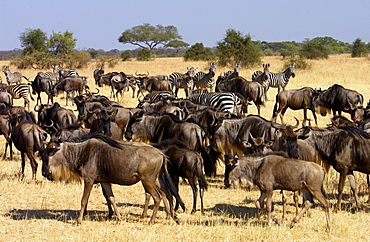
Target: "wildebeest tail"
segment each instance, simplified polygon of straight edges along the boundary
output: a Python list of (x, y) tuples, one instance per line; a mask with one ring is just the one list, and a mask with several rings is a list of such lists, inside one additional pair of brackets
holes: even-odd
[(164, 160), (159, 177), (159, 180), (161, 188), (166, 194), (169, 201), (172, 205), (173, 198), (172, 200), (172, 196), (174, 196), (176, 200), (183, 210), (184, 211), (186, 210), (185, 205), (181, 198), (175, 185), (168, 172), (167, 168), (167, 164), (169, 160), (167, 156), (164, 156)]
[(198, 177), (198, 181), (200, 189), (202, 189), (207, 190), (208, 186), (208, 184), (207, 184), (203, 170), (203, 161), (199, 158), (200, 159), (196, 159), (195, 164), (195, 168), (196, 176)]
[(264, 88), (261, 86), (259, 86), (257, 90), (258, 92), (257, 99), (256, 97), (255, 105), (261, 106), (265, 106), (265, 104), (263, 100), (264, 96), (264, 92), (265, 92)]
[[(201, 155), (203, 159), (204, 170), (207, 176), (215, 176), (217, 167), (216, 168), (217, 162), (217, 156), (219, 155), (214, 154), (217, 152), (213, 152), (213, 149), (209, 148), (201, 147), (200, 152)], [(208, 153), (206, 149), (210, 149)]]

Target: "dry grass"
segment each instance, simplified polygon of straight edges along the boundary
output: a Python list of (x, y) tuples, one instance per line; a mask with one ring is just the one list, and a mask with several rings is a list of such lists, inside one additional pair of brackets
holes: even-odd
[[(31, 180), (31, 173), (29, 163), (26, 164), (26, 176), (23, 181), (19, 180), (20, 160), (19, 152), (15, 151), (15, 161), (4, 160), (0, 162), (0, 221), (0, 240), (7, 241), (118, 241), (245, 241), (295, 241), (299, 240), (312, 241), (369, 241), (367, 227), (370, 221), (368, 203), (359, 213), (355, 211), (348, 186), (346, 185), (342, 211), (331, 215), (333, 232), (325, 233), (325, 217), (320, 204), (315, 205), (311, 210), (312, 215), (303, 217), (294, 229), (289, 229), (289, 221), (281, 221), (282, 208), (280, 194), (276, 191), (274, 197), (276, 218), (280, 221), (280, 225), (275, 224), (271, 227), (266, 227), (266, 218), (259, 215), (253, 204), (260, 194), (255, 188), (250, 191), (242, 189), (222, 189), (222, 175), (208, 180), (210, 186), (205, 195), (205, 205), (206, 213), (203, 217), (199, 211), (193, 215), (188, 212), (178, 214), (181, 224), (177, 225), (171, 220), (166, 220), (163, 208), (158, 214), (156, 225), (148, 225), (149, 218), (140, 219), (144, 198), (143, 189), (140, 184), (126, 187), (114, 185), (114, 190), (123, 221), (106, 220), (107, 211), (105, 201), (98, 186), (94, 188), (89, 200), (88, 215), (81, 226), (76, 227), (72, 224), (78, 213), (83, 186), (75, 183), (66, 184), (49, 182), (41, 176), (40, 167), (37, 176), (37, 182)], [(366, 88), (369, 60), (365, 58), (351, 58), (346, 55), (330, 56), (329, 60), (311, 61), (312, 70), (297, 70), (296, 76), (288, 85), (289, 89), (307, 86), (324, 89), (335, 83), (357, 90), (363, 94), (367, 101), (370, 97), (370, 90)], [(203, 71), (208, 71), (208, 63), (196, 62), (184, 62), (180, 59), (172, 58), (163, 58), (148, 62), (126, 62), (106, 71), (122, 71), (129, 73), (169, 74), (174, 71), (185, 72), (187, 66), (194, 66)], [(326, 189), (331, 205), (336, 202), (338, 175), (332, 170), (328, 176)], [(262, 111), (262, 116), (270, 119), (277, 89), (270, 89), (268, 96), (270, 100)], [(356, 173), (361, 201), (365, 202), (367, 198), (366, 180), (363, 174)], [(283, 62), (279, 57), (264, 58), (264, 63), (270, 63), (272, 72), (282, 72)], [(190, 187), (184, 183), (180, 188), (180, 193), (189, 208), (193, 202)], [(89, 68), (78, 70), (80, 74), (88, 77), (90, 88), (94, 88), (92, 73), (96, 66), (92, 64)], [(302, 111), (287, 110), (286, 121), (294, 123), (294, 115), (302, 120)], [(126, 94), (122, 104), (133, 108), (137, 102), (131, 98), (131, 92)], [(24, 75), (32, 79), (39, 70), (20, 70)], [(255, 69), (243, 69), (241, 75), (249, 79)], [(320, 126), (325, 126), (329, 121), (328, 117), (318, 117)], [(294, 208), (290, 203), (288, 217), (290, 221), (294, 215)], [(0, 138), (0, 155), (4, 153), (4, 139)], [(108, 96), (109, 88), (102, 88), (101, 93)], [(59, 97), (55, 100), (64, 105), (66, 101)], [(256, 109), (252, 106), (249, 112), (256, 114)], [(217, 74), (228, 70), (217, 68)], [(22, 100), (17, 100), (16, 105), (22, 105)], [(222, 166), (217, 173), (222, 174)], [(13, 66), (10, 71), (17, 71)], [(0, 65), (8, 64), (3, 61)]]

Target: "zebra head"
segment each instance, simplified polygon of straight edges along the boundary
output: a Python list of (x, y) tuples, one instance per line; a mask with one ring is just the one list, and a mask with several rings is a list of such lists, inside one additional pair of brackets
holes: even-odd
[(191, 78), (195, 78), (194, 77), (196, 73), (194, 72), (199, 68), (189, 67), (191, 68), (187, 67), (187, 71), (188, 70), (186, 74), (187, 75)]
[(294, 78), (295, 76), (295, 63), (291, 64), (290, 64), (288, 68), (285, 70), (287, 71), (285, 71), (288, 78), (291, 76)]
[(240, 73), (241, 66), (241, 62), (237, 63), (235, 63), (235, 65), (234, 72), (238, 74)]

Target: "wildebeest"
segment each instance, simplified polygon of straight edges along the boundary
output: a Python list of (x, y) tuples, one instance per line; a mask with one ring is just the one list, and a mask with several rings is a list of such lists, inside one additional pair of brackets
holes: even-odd
[(283, 124), (283, 117), (285, 113), (288, 108), (295, 110), (303, 109), (304, 118), (302, 123), (305, 124), (307, 120), (307, 109), (311, 110), (316, 124), (317, 126), (317, 119), (314, 108), (312, 102), (320, 93), (319, 91), (310, 87), (304, 87), (299, 89), (284, 90), (276, 95), (276, 102), (274, 106), (273, 116), (273, 120), (276, 121), (276, 117), (280, 114), (280, 119)]
[(363, 104), (363, 95), (354, 90), (347, 89), (340, 85), (335, 84), (326, 90), (325, 90), (316, 97), (313, 101), (313, 106), (316, 112), (324, 116), (332, 111), (334, 116), (338, 113), (340, 116), (342, 111), (346, 112), (351, 114), (351, 119), (355, 122), (355, 113), (357, 109), (362, 108)]
[(63, 128), (60, 128), (55, 132), (51, 134), (50, 141), (61, 143), (61, 142), (68, 141), (73, 140), (71, 139), (81, 137), (84, 135), (89, 133), (90, 131), (90, 129), (84, 128), (82, 128), (82, 123), (74, 122), (76, 123), (74, 123)]
[(218, 90), (224, 92), (231, 92), (240, 94), (244, 99), (249, 101), (253, 101), (257, 108), (258, 114), (259, 116), (260, 114), (260, 110), (261, 106), (264, 106), (264, 101), (263, 103), (262, 99), (264, 95), (264, 90), (262, 86), (262, 85), (257, 82), (253, 82), (245, 80), (243, 77), (236, 77), (238, 78), (228, 79), (223, 81), (219, 81), (218, 84)]
[[(169, 173), (178, 190), (179, 184), (179, 177), (185, 178), (189, 183), (192, 189), (193, 195), (193, 207), (191, 213), (195, 213), (196, 211), (197, 196), (198, 186), (199, 184), (199, 193), (200, 199), (201, 213), (204, 214), (203, 198), (204, 192), (208, 187), (203, 170), (203, 160), (201, 156), (198, 152), (188, 149), (186, 145), (182, 142), (178, 140), (174, 139), (166, 139), (157, 144), (154, 144), (153, 146), (163, 151), (169, 158), (170, 162), (168, 165), (168, 169)], [(175, 211), (178, 209), (178, 202), (176, 202)]]
[[(42, 169), (43, 176), (54, 181), (61, 181), (84, 180), (84, 189), (81, 201), (81, 208), (77, 220), (77, 224), (81, 223), (88, 201), (89, 196), (94, 183), (100, 183), (107, 202), (110, 218), (113, 214), (112, 205), (119, 221), (121, 217), (116, 205), (112, 189), (110, 184), (131, 185), (141, 181), (146, 194), (152, 196), (154, 200), (154, 207), (150, 223), (154, 223), (161, 200), (163, 199), (167, 216), (171, 216), (177, 223), (178, 219), (174, 216), (172, 198), (173, 195), (183, 205), (180, 197), (167, 171), (167, 158), (161, 151), (147, 144), (131, 142), (118, 142), (105, 136), (94, 134), (74, 142), (49, 143), (42, 155), (43, 164)], [(146, 198), (143, 214), (145, 216), (150, 197), (146, 196)]]
[[(119, 99), (118, 94), (122, 95), (121, 96), (121, 98), (123, 98), (123, 94), (124, 92), (129, 90), (129, 84), (130, 86), (129, 80), (126, 76), (126, 74), (122, 72), (118, 73), (120, 74), (114, 75), (112, 76), (111, 81), (111, 88), (113, 93), (113, 97), (117, 98), (117, 102)], [(114, 90), (116, 90), (116, 93), (114, 93)]]
[(313, 129), (309, 127), (304, 127), (297, 131), (299, 137), (307, 140), (317, 151), (321, 159), (331, 165), (340, 175), (338, 189), (338, 199), (335, 211), (341, 208), (341, 202), (345, 180), (347, 175), (353, 194), (354, 194), (357, 208), (360, 208), (361, 206), (357, 193), (354, 175), (354, 171), (370, 174), (370, 161), (369, 163), (370, 155), (369, 151), (370, 143), (370, 136), (359, 128), (350, 126), (343, 127), (326, 129)]
[(268, 216), (268, 225), (270, 226), (272, 222), (272, 200), (273, 190), (278, 190), (301, 191), (305, 200), (304, 207), (299, 214), (294, 217), (290, 226), (293, 227), (310, 207), (314, 204), (313, 196), (317, 198), (324, 208), (326, 217), (326, 228), (330, 231), (331, 227), (329, 211), (329, 205), (324, 195), (323, 184), (325, 177), (325, 172), (323, 168), (315, 163), (298, 160), (275, 155), (261, 155), (259, 156), (249, 156), (239, 157), (239, 161), (244, 160), (243, 166), (248, 167), (243, 170), (245, 177), (259, 187), (261, 194), (256, 203), (256, 207), (259, 209), (264, 209), (264, 201), (266, 198), (266, 208)]
[(13, 105), (13, 98), (11, 94), (7, 92), (4, 91), (3, 93), (1, 90), (0, 95), (0, 101), (8, 103), (9, 105)]
[(102, 64), (101, 65), (100, 69), (95, 69), (93, 72), (93, 76), (96, 84), (99, 80), (101, 75), (102, 76), (104, 73), (104, 63)]
[(253, 137), (264, 137), (265, 142), (273, 141), (273, 144), (269, 147), (274, 151), (284, 151), (288, 153), (289, 157), (298, 158), (297, 143), (297, 135), (295, 134), (293, 129), (298, 127), (299, 122), (298, 119), (295, 126), (277, 124), (277, 123), (269, 121), (257, 115), (250, 115), (241, 119), (224, 119), (221, 124), (216, 130), (211, 141), (211, 150), (216, 152), (212, 154), (216, 159), (223, 157), (225, 164), (225, 186), (229, 188), (228, 175), (230, 171), (230, 161), (234, 156), (236, 154), (240, 156), (248, 154), (252, 136)]
[(32, 171), (32, 179), (36, 180), (36, 175), (38, 164), (33, 154), (37, 151), (42, 152), (44, 149), (44, 143), (47, 138), (47, 132), (42, 129), (36, 124), (26, 120), (24, 120), (17, 125), (13, 130), (11, 136), (12, 141), (15, 147), (21, 152), (22, 166), (21, 172), (24, 177), (25, 161), (25, 153), (30, 161)]
[(5, 149), (3, 157), (4, 160), (6, 156), (7, 147), (9, 146), (10, 150), (10, 154), (9, 159), (12, 160), (13, 158), (12, 144), (11, 135), (12, 128), (11, 127), (10, 119), (9, 115), (5, 115), (1, 114), (0, 117), (0, 135), (4, 135), (4, 137), (6, 140)]
[(58, 92), (62, 91), (66, 92), (66, 107), (68, 104), (68, 99), (73, 97), (71, 96), (73, 92), (78, 92), (79, 95), (81, 95), (82, 91), (90, 88), (87, 85), (87, 78), (85, 77), (68, 77), (62, 79), (57, 83), (53, 86), (53, 91), (56, 96)]
[(43, 129), (48, 130), (52, 133), (61, 128), (64, 128), (76, 122), (77, 120), (76, 116), (72, 110), (61, 107), (59, 103), (54, 103), (51, 105), (44, 105), (44, 104), (37, 106), (35, 106), (35, 110), (38, 114), (38, 123)]
[(53, 85), (51, 80), (47, 78), (43, 78), (39, 75), (37, 75), (31, 85), (32, 87), (32, 94), (35, 95), (37, 94), (37, 101), (36, 105), (40, 104), (38, 103), (42, 104), (41, 96), (41, 92), (45, 92), (46, 93), (48, 97), (47, 103), (48, 105), (50, 100), (51, 104), (53, 103), (53, 95), (54, 97), (53, 89)]
[(125, 136), (127, 140), (140, 141), (152, 144), (154, 143), (158, 143), (163, 140), (172, 138), (177, 139), (185, 143), (189, 149), (196, 150), (196, 151), (206, 146), (205, 142), (205, 133), (198, 125), (194, 123), (190, 123), (183, 121), (177, 120), (175, 116), (170, 114), (159, 115), (157, 114), (149, 114), (137, 113), (131, 118), (127, 127)]

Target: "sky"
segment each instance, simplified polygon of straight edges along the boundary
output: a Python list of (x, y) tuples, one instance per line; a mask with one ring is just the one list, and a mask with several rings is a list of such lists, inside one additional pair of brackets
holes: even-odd
[(202, 43), (207, 47), (214, 47), (225, 37), (227, 29), (234, 29), (245, 35), (249, 34), (253, 40), (272, 42), (292, 41), (301, 42), (307, 39), (328, 36), (340, 41), (352, 43), (359, 37), (365, 43), (370, 42), (370, 0), (261, 0), (257, 1), (243, 0), (190, 0), (184, 1), (172, 0), (139, 0), (135, 1), (119, 0), (91, 0), (87, 1), (71, 0), (54, 1), (46, 0), (0, 0), (0, 50), (12, 50), (16, 48), (22, 48), (19, 37), (27, 29), (41, 29), (49, 38), (52, 33), (63, 33), (69, 30), (77, 40), (75, 49), (86, 50), (90, 48), (108, 51), (113, 49), (124, 50), (138, 48), (134, 45), (119, 43), (118, 39), (122, 32), (136, 26), (148, 23), (152, 25), (175, 26), (183, 41), (191, 45)]

